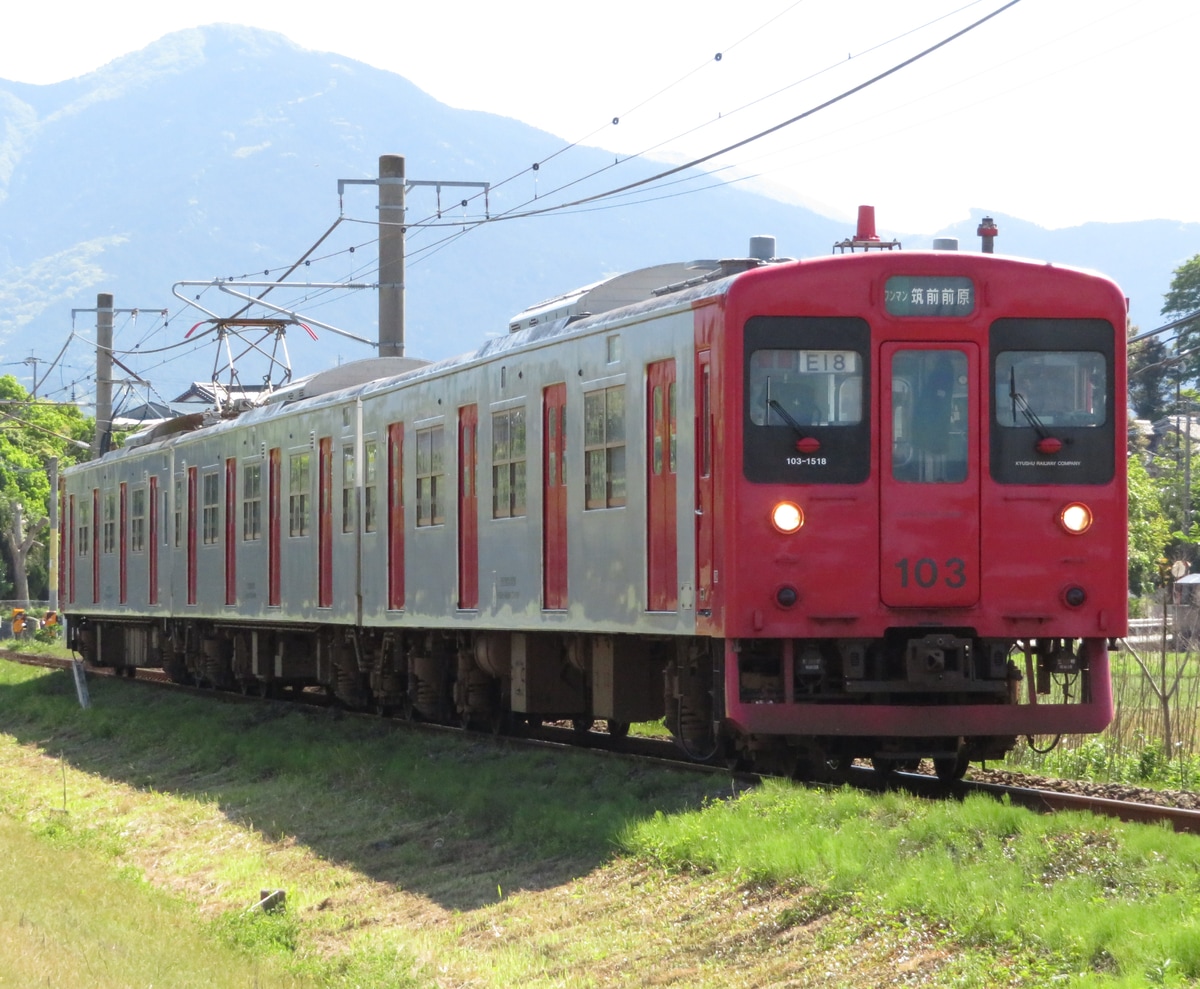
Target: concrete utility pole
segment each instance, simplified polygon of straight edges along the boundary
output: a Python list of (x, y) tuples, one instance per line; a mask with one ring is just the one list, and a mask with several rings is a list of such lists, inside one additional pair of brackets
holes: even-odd
[[(437, 217), (442, 218), (441, 191), (443, 187), (469, 187), (483, 190), (485, 198), (485, 219), (488, 215), (487, 197), (491, 183), (483, 182), (427, 180), (407, 180), (405, 172), (405, 158), (400, 155), (381, 155), (379, 160), (377, 179), (342, 179), (338, 181), (339, 201), (343, 196), (346, 185), (378, 185), (379, 263), (378, 356), (405, 356), (405, 236), (407, 228), (405, 221), (406, 193), (409, 188), (421, 186), (434, 186), (438, 195)], [(459, 203), (464, 210), (469, 202), (463, 198)]]
[(100, 293), (97, 297), (96, 399), (96, 427), (92, 450), (92, 457), (97, 459), (107, 447), (106, 436), (111, 433), (112, 413), (112, 350), (113, 328), (113, 298), (112, 294)]
[(378, 197), (379, 219), (379, 280), (378, 323), (379, 357), (404, 356), (405, 326), (405, 242), (405, 158), (400, 155), (384, 155), (379, 157)]

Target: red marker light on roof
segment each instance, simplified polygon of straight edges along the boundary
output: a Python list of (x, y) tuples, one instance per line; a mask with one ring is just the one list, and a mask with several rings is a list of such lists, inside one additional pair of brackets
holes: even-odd
[(1061, 451), (1063, 444), (1061, 440), (1053, 437), (1045, 437), (1037, 442), (1036, 447), (1037, 451), (1042, 454), (1049, 455), (1056, 454)]

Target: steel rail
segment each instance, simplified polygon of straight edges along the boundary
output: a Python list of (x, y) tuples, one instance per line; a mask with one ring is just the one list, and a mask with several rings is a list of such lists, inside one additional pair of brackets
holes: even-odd
[[(910, 772), (895, 772), (882, 776), (872, 769), (855, 767), (835, 780), (814, 782), (812, 786), (831, 787), (845, 783), (860, 789), (875, 790), (897, 788), (928, 799), (962, 798), (969, 794), (978, 793), (1041, 813), (1084, 811), (1130, 823), (1168, 825), (1179, 833), (1200, 834), (1200, 810), (1059, 791), (966, 780), (945, 782), (932, 775)], [(582, 732), (554, 725), (532, 726), (517, 724), (495, 738), (506, 742), (569, 749), (583, 748), (617, 757), (648, 761), (697, 772), (725, 773), (743, 782), (766, 778), (768, 774), (736, 772), (721, 764), (695, 762), (666, 739), (639, 737), (618, 738), (602, 732)], [(158, 670), (136, 669), (134, 679), (143, 683), (233, 702), (294, 702), (303, 700), (308, 707), (319, 706), (325, 699), (324, 695), (291, 695), (271, 698), (175, 683)], [(71, 660), (0, 649), (0, 658), (52, 669), (70, 669)], [(462, 728), (431, 722), (390, 718), (394, 722), (416, 730), (462, 733)], [(118, 672), (111, 668), (87, 666), (88, 674), (116, 677)], [(342, 716), (355, 716), (379, 720), (379, 716), (365, 712), (341, 711)], [(496, 733), (479, 730), (473, 734), (492, 735)]]

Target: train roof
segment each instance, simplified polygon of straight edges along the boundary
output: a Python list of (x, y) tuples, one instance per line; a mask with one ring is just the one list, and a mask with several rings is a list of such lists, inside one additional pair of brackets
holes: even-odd
[[(564, 337), (597, 332), (614, 323), (635, 320), (646, 315), (689, 309), (699, 301), (725, 294), (733, 280), (745, 272), (796, 260), (773, 257), (774, 241), (770, 238), (753, 238), (752, 249), (759, 248), (757, 257), (666, 263), (619, 274), (535, 304), (510, 318), (507, 333), (490, 337), (479, 348), (435, 363), (407, 357), (374, 357), (319, 371), (270, 393), (257, 404), (222, 413), (215, 410), (172, 418), (128, 438), (122, 448), (105, 455), (105, 459), (202, 429), (206, 430), (235, 420), (244, 423), (274, 418), (285, 408), (296, 409), (335, 403), (387, 390), (516, 351), (542, 346)], [(828, 255), (799, 262), (805, 264), (863, 262), (892, 252), (874, 252), (848, 255)], [(1005, 261), (1073, 271), (1093, 277), (1100, 273), (1024, 258), (972, 254), (971, 257), (996, 257)], [(926, 251), (905, 251), (906, 258), (930, 254)], [(763, 240), (770, 244), (765, 252), (761, 249)]]

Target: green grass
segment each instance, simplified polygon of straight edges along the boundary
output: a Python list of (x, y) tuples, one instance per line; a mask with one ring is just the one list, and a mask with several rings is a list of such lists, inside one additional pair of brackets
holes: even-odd
[[(95, 679), (90, 710), (79, 710), (69, 676), (0, 662), (0, 823), (29, 846), (103, 883), (77, 898), (60, 887), (64, 913), (94, 912), (99, 931), (113, 930), (129, 901), (145, 895), (171, 913), (130, 922), (152, 944), (168, 928), (213, 953), (194, 963), (234, 972), (247, 961), (297, 985), (399, 989), (437, 985), (492, 987), (721, 986), (1114, 986), (1200, 984), (1200, 840), (1082, 815), (1044, 817), (983, 799), (946, 803), (772, 783), (746, 792), (725, 779), (674, 773), (584, 753), (532, 751), (308, 710), (226, 704)], [(0, 877), (0, 902), (20, 910), (32, 894), (27, 873)], [(277, 915), (250, 909), (262, 889), (286, 888), (288, 908)], [(51, 984), (94, 984), (73, 970)], [(45, 984), (19, 973), (0, 985)], [(128, 984), (174, 985), (157, 976)]]
[(133, 986), (176, 987), (298, 987), (311, 984), (269, 964), (260, 955), (213, 939), (191, 905), (147, 885), (134, 870), (114, 870), (106, 852), (76, 840), (70, 821), (32, 831), (14, 819), (0, 813), (0, 891), (0, 985), (18, 987), (74, 985), (103, 989)]
[(625, 843), (632, 850), (673, 869), (709, 869), (758, 881), (795, 882), (820, 889), (825, 903), (858, 907), (887, 916), (923, 916), (970, 944), (992, 951), (1027, 945), (1089, 979), (1104, 977), (1112, 985), (1144, 985), (1154, 972), (1172, 971), (1185, 980), (1200, 980), (1200, 840), (1152, 828), (1130, 827), (1076, 814), (1041, 816), (983, 797), (969, 797), (962, 803), (927, 803), (893, 794), (878, 797), (845, 790), (819, 801), (787, 784), (769, 783), (736, 799), (683, 815), (663, 816), (630, 827)]

